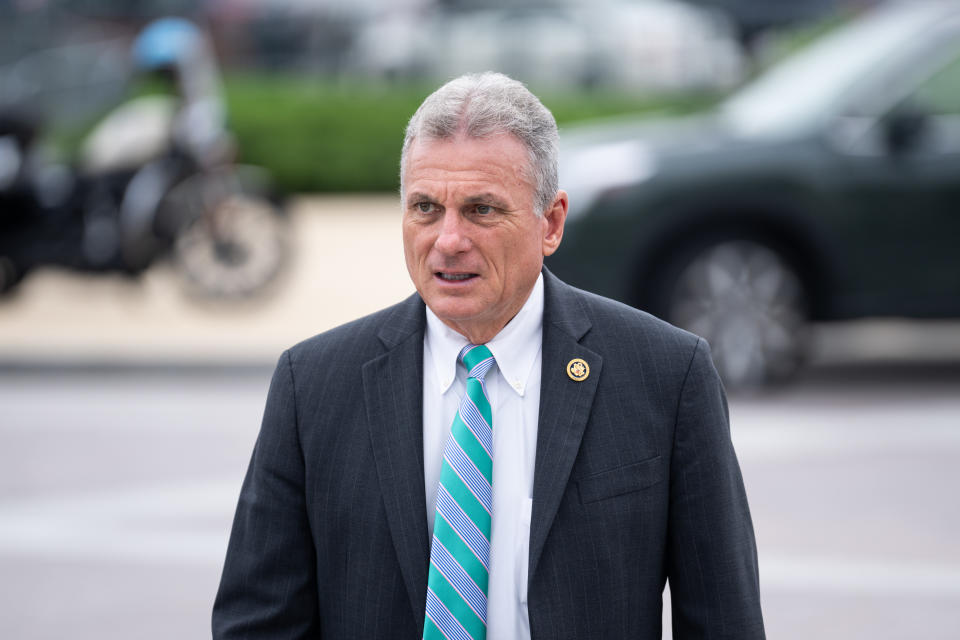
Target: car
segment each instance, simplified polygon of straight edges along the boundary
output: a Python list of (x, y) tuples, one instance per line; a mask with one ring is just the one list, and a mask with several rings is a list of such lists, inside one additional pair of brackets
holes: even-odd
[(960, 3), (916, 0), (883, 6), (835, 30), (775, 66), (705, 114), (672, 120), (616, 119), (561, 131), (561, 185), (571, 196), (563, 247), (546, 263), (553, 272), (573, 284), (639, 307), (708, 339), (719, 371), (728, 387), (751, 387), (789, 378), (803, 361), (808, 324), (868, 317), (960, 318)]
[(622, 87), (665, 90), (698, 89), (728, 89), (742, 79), (745, 66), (743, 51), (735, 39), (732, 25), (723, 13), (673, 0), (649, 0), (641, 3), (607, 0), (593, 3), (570, 2), (521, 4), (490, 8), (478, 2), (473, 9), (437, 7), (427, 12), (390, 12), (361, 26), (348, 58), (351, 72), (371, 77), (448, 79), (464, 73), (497, 70), (528, 83), (544, 87)]

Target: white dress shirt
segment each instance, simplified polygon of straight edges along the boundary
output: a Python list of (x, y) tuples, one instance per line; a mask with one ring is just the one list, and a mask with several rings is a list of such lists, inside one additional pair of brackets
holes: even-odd
[[(487, 618), (487, 637), (492, 640), (504, 638), (523, 639), (530, 637), (527, 603), (527, 579), (529, 555), (529, 540), (540, 395), (543, 304), (543, 278), (541, 274), (525, 304), (514, 318), (487, 344), (497, 363), (484, 377), (493, 415), (493, 460), (492, 515)], [(428, 525), (432, 539), (437, 491), (445, 445), (466, 384), (466, 369), (456, 361), (459, 352), (469, 342), (466, 338), (447, 326), (427, 307), (427, 328), (424, 340), (423, 425), (424, 469)]]

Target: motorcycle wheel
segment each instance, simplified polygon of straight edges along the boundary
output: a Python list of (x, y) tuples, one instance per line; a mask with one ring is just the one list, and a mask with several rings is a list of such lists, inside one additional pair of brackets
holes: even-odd
[(0, 296), (8, 294), (22, 279), (25, 274), (23, 270), (10, 258), (6, 256), (0, 255)]
[(286, 266), (287, 253), (286, 216), (267, 198), (235, 190), (221, 198), (204, 213), (181, 228), (174, 241), (173, 260), (186, 282), (189, 292), (205, 298), (228, 300), (248, 298), (263, 293), (277, 278)]

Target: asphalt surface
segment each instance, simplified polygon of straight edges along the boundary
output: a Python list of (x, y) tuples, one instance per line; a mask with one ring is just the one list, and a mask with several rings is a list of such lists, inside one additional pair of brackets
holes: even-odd
[[(290, 275), (266, 301), (230, 308), (198, 304), (181, 296), (174, 274), (160, 266), (139, 283), (50, 272), (36, 274), (15, 299), (0, 303), (0, 639), (209, 638), (209, 618), (238, 491), (259, 424), (272, 365), (282, 348), (311, 334), (401, 298), (412, 290), (403, 271), (396, 207), (392, 199), (344, 198), (302, 201), (294, 211), (296, 258)], [(960, 625), (960, 505), (960, 352), (957, 325), (872, 322), (819, 330), (813, 364), (793, 385), (767, 393), (731, 398), (732, 432), (744, 475), (758, 539), (762, 595), (770, 639), (955, 639)]]

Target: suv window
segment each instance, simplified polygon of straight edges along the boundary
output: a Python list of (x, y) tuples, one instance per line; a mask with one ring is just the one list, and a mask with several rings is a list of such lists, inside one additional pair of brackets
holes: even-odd
[(947, 57), (934, 73), (924, 80), (901, 104), (905, 108), (924, 117), (924, 135), (917, 150), (924, 155), (931, 156), (953, 155), (960, 154), (960, 54), (954, 46), (951, 57)]
[(930, 115), (960, 115), (960, 55), (955, 55), (952, 59), (923, 83), (908, 100), (910, 104)]

